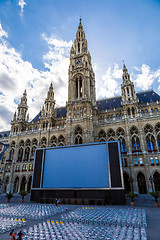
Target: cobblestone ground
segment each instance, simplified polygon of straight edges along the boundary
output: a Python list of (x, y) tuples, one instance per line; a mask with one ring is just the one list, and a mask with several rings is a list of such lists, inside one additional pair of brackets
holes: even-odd
[[(160, 221), (160, 208), (156, 208), (154, 205), (154, 201), (153, 204), (153, 206), (146, 206), (146, 205), (142, 203), (142, 206), (135, 206), (134, 208), (141, 209), (145, 209), (147, 218), (147, 222), (148, 226), (146, 230), (147, 234), (147, 239), (150, 240), (160, 240), (160, 229), (159, 225)], [(42, 220), (27, 220), (26, 225), (22, 229), (28, 229), (29, 227), (33, 227), (34, 224), (38, 225), (38, 224), (48, 220), (56, 220), (60, 221), (61, 219), (61, 214), (57, 214), (54, 216), (50, 217), (46, 217)], [(7, 233), (0, 234), (0, 240), (5, 240), (9, 239), (9, 232), (5, 232)], [(68, 211), (71, 211), (81, 206), (69, 205), (70, 206), (65, 205), (68, 207)], [(127, 206), (109, 206), (107, 207), (113, 208), (117, 207), (118, 208), (133, 208), (129, 205)], [(0, 196), (0, 202), (6, 203), (6, 200)], [(19, 200), (18, 201), (16, 200), (19, 203), (11, 203), (8, 205), (17, 205), (21, 204)], [(15, 228), (15, 232), (18, 232), (20, 229), (21, 228)], [(25, 204), (29, 204), (27, 203), (22, 203)], [(37, 204), (35, 203), (35, 205), (39, 205)], [(28, 199), (27, 202), (29, 202)], [(18, 199), (18, 195), (17, 198)], [(32, 202), (31, 204), (33, 204)]]

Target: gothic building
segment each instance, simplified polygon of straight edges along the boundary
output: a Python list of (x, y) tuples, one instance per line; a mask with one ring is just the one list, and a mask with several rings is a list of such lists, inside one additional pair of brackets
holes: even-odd
[(118, 97), (108, 98), (96, 101), (95, 76), (92, 66), (90, 53), (88, 49), (87, 40), (80, 20), (75, 40), (70, 52), (70, 61), (68, 75), (68, 100), (65, 107), (57, 108), (55, 106), (54, 92), (52, 82), (49, 88), (43, 108), (31, 122), (29, 119), (26, 89), (23, 95), (11, 122), (11, 131), (6, 133), (1, 133), (0, 141), (7, 141), (10, 145), (8, 150), (1, 160), (0, 167), (1, 192), (11, 191), (16, 192), (24, 190), (30, 191), (34, 159), (34, 153), (36, 148), (51, 147), (66, 145), (88, 143), (103, 141), (108, 141), (119, 140), (121, 152), (124, 178), (125, 187), (127, 191), (133, 190), (140, 193), (147, 193), (154, 189), (160, 191), (160, 165), (159, 167), (160, 156), (160, 96), (152, 90), (140, 93), (136, 93), (134, 86), (127, 69), (124, 64), (123, 71), (121, 89), (121, 96)]

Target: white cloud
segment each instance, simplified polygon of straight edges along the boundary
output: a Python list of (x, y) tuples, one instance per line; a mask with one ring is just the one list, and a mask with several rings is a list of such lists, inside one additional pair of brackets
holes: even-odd
[(21, 8), (20, 15), (21, 17), (23, 14), (25, 4), (26, 5), (27, 5), (25, 1), (23, 0), (19, 0), (18, 3), (18, 4), (20, 7)]
[(160, 69), (159, 67), (156, 71), (152, 71), (150, 67), (148, 65), (144, 64), (142, 64), (142, 67), (135, 67), (136, 72), (138, 72), (138, 74), (133, 75), (132, 73), (132, 76), (133, 80), (136, 86), (137, 87), (141, 89), (142, 90), (146, 90), (151, 88), (154, 83), (155, 83), (156, 85), (157, 79), (159, 83), (160, 81)]
[(0, 22), (0, 38), (2, 41), (3, 37), (6, 37), (7, 39), (8, 35), (7, 32), (4, 31)]
[[(43, 62), (46, 69), (45, 71), (41, 71), (33, 67), (31, 63), (23, 60), (22, 55), (9, 45), (7, 40), (8, 34), (5, 32), (0, 22), (0, 123), (0, 131), (10, 129), (10, 122), (17, 107), (17, 105), (26, 87), (27, 91), (30, 119), (34, 118), (44, 103), (50, 83), (53, 82), (53, 84), (57, 106), (62, 106), (66, 104), (68, 89), (67, 90), (68, 76), (69, 54), (72, 43), (72, 41), (67, 42), (59, 39), (55, 36), (48, 37), (44, 34), (42, 34), (42, 38), (47, 44), (49, 48), (48, 52), (43, 55)], [(109, 67), (99, 80), (96, 77), (96, 83), (97, 97), (98, 99), (110, 97), (117, 95), (121, 95), (122, 70), (116, 63), (113, 67)], [(143, 64), (141, 68), (135, 68), (138, 73), (133, 76), (136, 86), (144, 90), (148, 89), (156, 79), (160, 82), (160, 69), (152, 72), (149, 66)], [(94, 68), (95, 71), (99, 71), (99, 67), (95, 63)]]
[(23, 60), (21, 54), (11, 47), (5, 39), (3, 39), (7, 37), (7, 33), (3, 29), (0, 24), (0, 107), (0, 122), (1, 120), (0, 130), (6, 130), (10, 129), (10, 122), (17, 107), (17, 103), (22, 95), (25, 88), (27, 89), (29, 112), (31, 119), (37, 114), (44, 103), (50, 83), (52, 80), (55, 93), (55, 98), (56, 102), (60, 105), (65, 105), (67, 98), (68, 67), (69, 63), (69, 52), (72, 41), (68, 42), (56, 39), (55, 37), (48, 38), (43, 35), (44, 39), (49, 45), (49, 52), (44, 55), (43, 58), (44, 64), (47, 69), (44, 71), (40, 71), (34, 68), (30, 62)]
[(116, 63), (113, 68), (109, 67), (108, 68), (104, 75), (103, 74), (101, 79), (97, 81), (97, 97), (98, 99), (112, 97), (118, 94), (120, 94), (121, 89), (120, 87), (122, 76), (122, 71)]

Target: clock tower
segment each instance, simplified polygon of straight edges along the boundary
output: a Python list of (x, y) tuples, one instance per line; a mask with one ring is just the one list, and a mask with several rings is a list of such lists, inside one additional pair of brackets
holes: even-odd
[(93, 71), (91, 62), (91, 58), (90, 54), (88, 50), (87, 42), (81, 21), (81, 18), (80, 21), (76, 35), (76, 38), (70, 52), (70, 58), (69, 73), (68, 94), (68, 102), (73, 101), (71, 102), (84, 99), (82, 100), (87, 100), (91, 101), (94, 106), (96, 105), (95, 86), (95, 75)]
[[(70, 52), (70, 63), (68, 73), (68, 91), (67, 114), (67, 119), (68, 133), (70, 136), (68, 137), (69, 141), (68, 144), (76, 144), (90, 142), (94, 142), (93, 135), (93, 124), (97, 111), (96, 105), (95, 82), (95, 75), (93, 71), (91, 60), (91, 56), (88, 50), (87, 41), (80, 18), (80, 21), (76, 35), (76, 38)], [(81, 133), (80, 136), (80, 141), (77, 140), (76, 135), (76, 128), (78, 125)]]

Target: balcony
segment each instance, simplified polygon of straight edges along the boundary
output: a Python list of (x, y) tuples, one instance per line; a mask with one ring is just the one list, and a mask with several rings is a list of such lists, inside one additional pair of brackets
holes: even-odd
[(8, 159), (7, 161), (6, 159), (6, 163), (12, 163), (12, 160)]
[(157, 150), (148, 150), (147, 149), (148, 153), (153, 153), (159, 151)]
[(28, 162), (28, 159), (23, 159), (23, 162)]
[(136, 150), (132, 150), (133, 155), (135, 153), (141, 153), (143, 151), (139, 149)]
[(17, 160), (17, 162), (22, 162), (22, 158), (21, 160)]

